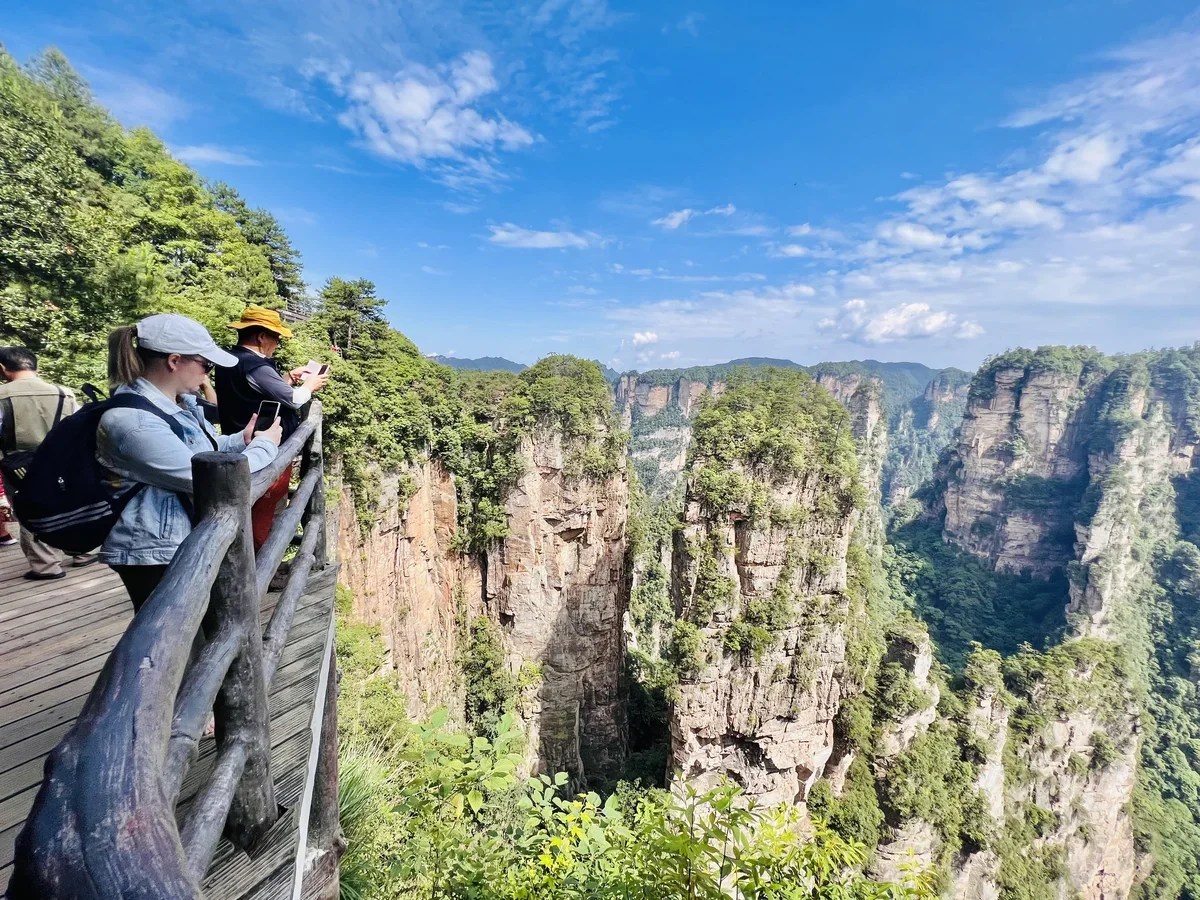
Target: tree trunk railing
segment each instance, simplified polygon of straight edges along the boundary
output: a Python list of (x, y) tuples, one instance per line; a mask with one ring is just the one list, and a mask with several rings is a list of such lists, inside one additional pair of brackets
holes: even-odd
[[(310, 572), (327, 564), (320, 404), (314, 401), (305, 420), (281, 446), (273, 464), (251, 476), (244, 454), (205, 452), (193, 457), (195, 526), (176, 553), (163, 578), (111, 653), (73, 728), (47, 759), (44, 781), (17, 842), (10, 900), (203, 898), (199, 887), (223, 833), (235, 846), (249, 851), (279, 817), (271, 768), (268, 693)], [(301, 462), (299, 485), (255, 558), (251, 531), (251, 507), (298, 456)], [(188, 806), (180, 828), (175, 817), (182, 784), (197, 754), (210, 710), (215, 715), (216, 755), (211, 774)], [(265, 632), (261, 624), (261, 600), (299, 528), (304, 534)], [(333, 717), (324, 715), (319, 743), (336, 747)], [(194, 655), (193, 637), (203, 631), (203, 648)]]

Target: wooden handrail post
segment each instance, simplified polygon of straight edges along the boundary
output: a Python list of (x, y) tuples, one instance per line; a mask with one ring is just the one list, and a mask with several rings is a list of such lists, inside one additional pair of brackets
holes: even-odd
[(317, 484), (309, 501), (304, 520), (306, 528), (317, 526), (321, 529), (321, 535), (314, 550), (314, 569), (323, 569), (327, 563), (327, 546), (325, 485), (323, 475), (323, 428), (318, 424), (311, 437), (302, 459), (300, 475), (302, 479), (310, 470), (316, 468), (320, 473)]
[(245, 746), (246, 762), (225, 823), (225, 835), (237, 846), (248, 850), (276, 821), (278, 813), (270, 767), (269, 709), (264, 679), (259, 597), (256, 584), (250, 512), (251, 504), (250, 470), (245, 455), (237, 453), (202, 453), (193, 457), (196, 511), (200, 518), (221, 509), (235, 510), (239, 518), (238, 532), (218, 571), (213, 587), (209, 613), (216, 628), (228, 624), (236, 627), (246, 635), (240, 652), (230, 666), (216, 702), (216, 734), (219, 755), (240, 744)]
[(308, 824), (307, 858), (302, 864), (312, 867), (304, 873), (305, 898), (313, 900), (337, 900), (339, 893), (339, 863), (348, 845), (339, 821), (338, 753), (337, 718), (338, 679), (335, 647), (331, 647), (325, 691), (324, 705), (310, 816)]

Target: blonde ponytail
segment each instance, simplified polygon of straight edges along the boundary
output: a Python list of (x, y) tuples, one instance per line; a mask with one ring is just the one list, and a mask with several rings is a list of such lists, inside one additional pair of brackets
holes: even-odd
[(108, 379), (111, 392), (120, 386), (133, 384), (145, 372), (145, 363), (134, 343), (137, 326), (129, 325), (116, 328), (110, 333), (108, 341)]

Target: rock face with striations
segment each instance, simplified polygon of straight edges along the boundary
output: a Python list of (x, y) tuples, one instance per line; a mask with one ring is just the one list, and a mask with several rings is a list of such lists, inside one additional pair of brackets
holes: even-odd
[(622, 624), (628, 598), (625, 563), (628, 488), (623, 471), (603, 480), (568, 474), (569, 454), (557, 433), (541, 431), (521, 444), (524, 472), (504, 498), (510, 533), (487, 554), (485, 592), (487, 613), (501, 628), (513, 672), (540, 670), (540, 684), (525, 715), (531, 748), (536, 746), (540, 771), (569, 773), (577, 787), (602, 784), (616, 774), (624, 758), (627, 732), (621, 681), (624, 659)]
[[(811, 472), (798, 478), (774, 479), (740, 466), (739, 474), (757, 482), (763, 492), (757, 513), (743, 506), (717, 513), (705, 501), (695, 479), (704, 459), (693, 461), (681, 528), (676, 534), (671, 585), (678, 617), (698, 623), (702, 654), (692, 676), (684, 679), (671, 715), (671, 770), (703, 787), (727, 776), (760, 802), (769, 804), (802, 803), (833, 752), (833, 722), (846, 688), (847, 554), (859, 511), (845, 501), (853, 475), (831, 480)], [(766, 620), (753, 614), (783, 595), (792, 605), (786, 620), (770, 623), (770, 644), (752, 650), (734, 645), (730, 636), (749, 623)], [(856, 422), (880, 439), (883, 427), (872, 407), (876, 393), (864, 392)], [(839, 419), (849, 431), (850, 417), (832, 405), (819, 407), (819, 414)], [(849, 441), (839, 451), (854, 459)]]
[(452, 477), (434, 462), (397, 471), (371, 473), (379, 488), (379, 500), (366, 517), (370, 528), (361, 530), (353, 497), (344, 486), (340, 489), (337, 535), (340, 580), (350, 588), (354, 597), (354, 618), (379, 626), (385, 649), (384, 663), (395, 675), (408, 700), (409, 714), (420, 717), (437, 707), (461, 708), (462, 689), (457, 660), (459, 649), (459, 617), (471, 609), (478, 615), (481, 594), (480, 567), (471, 559), (451, 550), (457, 522), (457, 498)]
[[(1081, 419), (1089, 413), (1084, 386), (1086, 375), (1052, 371), (1039, 372), (1013, 367), (996, 370), (971, 397), (961, 431), (944, 496), (946, 538), (988, 560), (997, 570), (1045, 575), (1069, 562), (1074, 507), (1082, 493), (1081, 477), (1086, 473), (1086, 451), (1081, 441)], [(1035, 506), (1023, 501), (1024, 495), (1036, 493), (1042, 497)]]
[[(1193, 468), (1195, 451), (1186, 399), (1168, 380), (1152, 376), (1153, 359), (1108, 360), (1095, 353), (1064, 362), (1062, 348), (998, 361), (977, 379), (945, 489), (945, 537), (1005, 571), (1031, 570), (1037, 576), (1070, 565), (1067, 642), (1061, 649), (1095, 647), (1091, 654), (1120, 651), (1129, 655), (1144, 652), (1138, 595), (1151, 575), (1152, 555), (1137, 550), (1174, 537), (1176, 526), (1171, 479)], [(1058, 683), (1036, 681), (1029, 699), (1039, 710), (1034, 731), (1008, 734), (1009, 754), (1025, 773), (1001, 789), (1004, 766), (992, 756), (1005, 748), (994, 738), (977, 784), (995, 813), (1037, 809), (1046, 820), (1032, 846), (1061, 852), (1066, 884), (1073, 895), (1092, 900), (1128, 897), (1140, 867), (1129, 809), (1137, 777), (1139, 718), (1122, 672), (1107, 692), (1096, 683), (1101, 664), (1084, 655)], [(995, 896), (995, 868), (985, 854), (973, 854), (956, 868), (955, 895), (973, 900)], [(1007, 713), (994, 697), (979, 697), (980, 708), (969, 711), (980, 727), (1003, 737)]]
[(534, 769), (572, 774), (574, 785), (600, 784), (615, 773), (624, 758), (626, 728), (621, 683), (624, 648), (621, 627), (628, 596), (624, 563), (628, 489), (623, 471), (603, 481), (570, 475), (560, 437), (544, 431), (521, 445), (523, 475), (504, 495), (509, 535), (495, 544), (485, 559), (459, 553), (453, 546), (458, 511), (454, 480), (433, 462), (371, 475), (381, 487), (366, 530), (360, 529), (350, 491), (341, 489), (337, 530), (342, 582), (353, 590), (355, 619), (379, 626), (385, 647), (385, 664), (407, 696), (411, 716), (422, 717), (438, 706), (462, 709), (463, 685), (459, 665), (462, 629), (477, 616), (487, 616), (500, 628), (512, 674), (541, 672), (539, 678), (523, 692), (521, 709)]

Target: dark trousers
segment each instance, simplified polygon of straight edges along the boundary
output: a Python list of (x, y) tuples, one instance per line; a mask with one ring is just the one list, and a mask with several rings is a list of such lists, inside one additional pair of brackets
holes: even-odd
[(162, 579), (167, 569), (167, 565), (123, 565), (112, 567), (119, 576), (129, 595), (133, 605), (135, 614), (139, 611)]
[[(167, 569), (167, 565), (123, 565), (112, 567), (119, 576), (129, 595), (133, 605), (135, 614), (142, 608), (162, 579)], [(205, 637), (201, 628), (195, 636), (189, 661), (189, 666), (194, 662), (205, 645)]]

